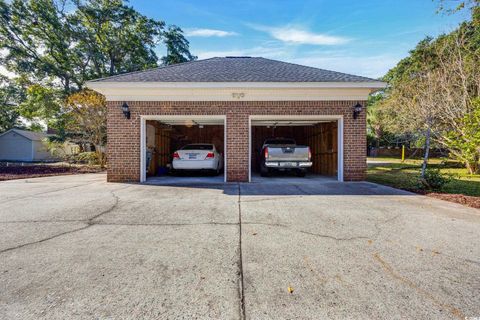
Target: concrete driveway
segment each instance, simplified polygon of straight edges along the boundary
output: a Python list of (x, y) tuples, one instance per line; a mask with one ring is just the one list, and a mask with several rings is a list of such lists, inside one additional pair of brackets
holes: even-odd
[(324, 318), (369, 319), (460, 319), (480, 316), (480, 210), (473, 209), (368, 183), (350, 183), (295, 179), (283, 183), (277, 179), (261, 180), (251, 184), (224, 184), (163, 186), (107, 183), (103, 174), (93, 174), (0, 182), (0, 319), (320, 319)]

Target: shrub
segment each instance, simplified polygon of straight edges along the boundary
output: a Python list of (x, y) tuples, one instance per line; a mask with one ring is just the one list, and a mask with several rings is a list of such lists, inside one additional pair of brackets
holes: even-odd
[(451, 181), (454, 177), (450, 174), (442, 174), (439, 168), (428, 168), (425, 172), (425, 176), (419, 179), (419, 188), (426, 190), (438, 190)]
[(71, 159), (75, 162), (80, 163), (85, 163), (89, 165), (96, 165), (100, 163), (98, 156), (99, 155), (95, 152), (83, 152), (76, 155), (75, 155), (74, 159)]

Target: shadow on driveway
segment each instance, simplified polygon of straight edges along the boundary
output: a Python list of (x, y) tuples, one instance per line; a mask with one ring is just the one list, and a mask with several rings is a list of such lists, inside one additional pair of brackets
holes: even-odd
[(239, 191), (243, 195), (259, 196), (304, 195), (392, 195), (411, 196), (413, 193), (389, 187), (367, 182), (339, 182), (332, 177), (318, 176), (311, 175), (304, 178), (289, 176), (275, 176), (266, 178), (254, 175), (251, 183), (227, 183), (223, 182), (223, 176), (209, 177), (196, 176), (192, 177), (172, 177), (170, 176), (149, 178), (143, 185), (155, 187), (162, 186), (185, 188), (213, 189), (222, 190), (224, 194), (231, 195), (238, 195)]

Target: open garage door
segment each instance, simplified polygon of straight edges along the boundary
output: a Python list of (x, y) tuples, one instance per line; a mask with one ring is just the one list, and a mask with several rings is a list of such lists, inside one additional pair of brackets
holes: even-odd
[(160, 183), (191, 182), (225, 182), (226, 159), (225, 120), (225, 116), (149, 116), (142, 117), (141, 154), (142, 158), (141, 175), (141, 182), (147, 181)]
[[(307, 170), (307, 177), (311, 178), (318, 177), (331, 177), (343, 182), (343, 123), (341, 117), (323, 117), (305, 116), (301, 117), (275, 116), (251, 116), (250, 121), (250, 180), (255, 180), (265, 168), (265, 157), (264, 142), (268, 139), (276, 138), (293, 139), (297, 144), (310, 147), (311, 156), (310, 160), (312, 164)], [(290, 172), (299, 172), (296, 166), (300, 166), (300, 162), (292, 161), (293, 168), (287, 169), (279, 167), (268, 167), (270, 176), (281, 177), (288, 177)]]

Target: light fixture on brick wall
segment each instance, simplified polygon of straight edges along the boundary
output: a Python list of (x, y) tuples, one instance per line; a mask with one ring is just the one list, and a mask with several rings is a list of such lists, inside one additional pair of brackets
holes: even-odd
[(124, 115), (127, 119), (130, 119), (130, 110), (128, 104), (125, 102), (124, 101), (121, 107), (122, 111)]
[(353, 118), (356, 119), (357, 119), (359, 115), (362, 110), (362, 105), (359, 103), (357, 103), (357, 104), (353, 106)]

